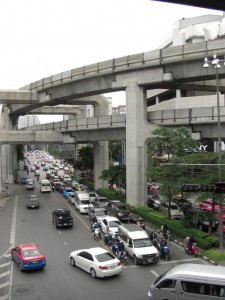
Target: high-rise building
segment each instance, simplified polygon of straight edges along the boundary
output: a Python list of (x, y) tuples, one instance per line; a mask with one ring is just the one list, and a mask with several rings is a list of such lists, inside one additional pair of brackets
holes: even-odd
[(31, 126), (40, 124), (40, 121), (38, 117), (33, 115), (26, 115), (24, 116), (20, 116), (18, 122), (18, 129), (21, 129), (22, 128)]

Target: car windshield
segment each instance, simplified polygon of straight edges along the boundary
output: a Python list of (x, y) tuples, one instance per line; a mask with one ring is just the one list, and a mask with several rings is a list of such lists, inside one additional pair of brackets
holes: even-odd
[(147, 238), (145, 239), (138, 239), (133, 241), (134, 245), (134, 248), (139, 248), (152, 246), (152, 245), (151, 241)]
[(178, 207), (176, 205), (172, 205), (171, 204), (170, 209), (174, 210), (178, 210)]
[(109, 201), (106, 199), (99, 199), (99, 202), (105, 203)]
[(81, 205), (86, 205), (91, 204), (89, 200), (82, 200), (81, 203)]
[(105, 211), (97, 211), (95, 212), (96, 216), (105, 216), (106, 215)]
[(110, 253), (108, 252), (105, 253), (102, 253), (95, 256), (98, 261), (101, 262), (111, 261), (112, 260), (116, 258)]
[(121, 225), (121, 222), (119, 221), (110, 221), (108, 224), (110, 228), (113, 227), (119, 227), (117, 226)]
[(39, 250), (37, 249), (27, 249), (29, 250), (24, 250), (23, 252), (23, 256), (26, 257), (30, 257), (37, 256), (41, 254)]
[(75, 192), (71, 189), (67, 189), (66, 192)]

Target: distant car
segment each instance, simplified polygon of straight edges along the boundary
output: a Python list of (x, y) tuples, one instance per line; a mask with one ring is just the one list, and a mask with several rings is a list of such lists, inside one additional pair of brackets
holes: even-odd
[(11, 254), (12, 260), (16, 262), (19, 266), (20, 271), (42, 269), (46, 266), (46, 259), (44, 254), (42, 253), (37, 245), (33, 243), (29, 243), (31, 244), (25, 244), (17, 246), (11, 250)]
[(106, 216), (105, 218), (100, 220), (100, 225), (103, 233), (108, 234), (110, 234), (114, 236), (118, 233), (118, 226), (122, 224), (120, 220), (117, 218), (110, 216)]
[(108, 205), (107, 209), (109, 214), (117, 218), (122, 222), (126, 221), (129, 222), (130, 220), (130, 216), (129, 216), (131, 212), (125, 204), (121, 202), (117, 202), (113, 203), (114, 202), (109, 202)]
[(90, 207), (88, 214), (90, 222), (91, 221), (95, 219), (96, 218), (99, 225), (100, 225), (101, 221), (101, 219), (105, 218), (106, 215), (107, 217), (107, 212), (105, 208), (93, 207), (91, 209)]
[(77, 250), (70, 253), (69, 258), (71, 265), (75, 267), (76, 266), (84, 270), (89, 273), (90, 273), (93, 278), (98, 277), (107, 277), (120, 274), (122, 270), (122, 263), (115, 257), (109, 252), (105, 249), (100, 247), (96, 247), (94, 248), (78, 250)]
[(107, 207), (109, 200), (105, 197), (100, 197), (100, 196), (96, 198), (94, 199), (96, 200), (92, 201), (93, 206), (99, 207), (103, 207), (107, 208)]
[(69, 210), (67, 209), (59, 208), (61, 209), (57, 209), (52, 212), (52, 220), (56, 227), (56, 228), (61, 227), (73, 227), (73, 217), (71, 215)]
[(73, 189), (71, 188), (64, 188), (63, 192), (63, 196), (67, 199), (68, 199), (69, 195), (74, 195), (75, 193)]
[(75, 195), (74, 194), (70, 194), (68, 197), (68, 202), (72, 204), (73, 205), (75, 205)]
[(62, 182), (59, 182), (58, 185), (58, 190), (60, 193), (64, 193), (63, 192), (66, 187), (66, 184)]
[[(199, 208), (206, 211), (212, 211), (213, 201), (212, 199), (209, 199), (205, 200), (199, 203)], [(219, 212), (220, 208), (219, 204), (216, 202), (215, 201), (214, 207), (214, 211), (215, 211)], [(225, 205), (223, 205), (223, 211), (225, 214)]]
[[(184, 219), (184, 214), (181, 210), (176, 203), (172, 202), (170, 204), (170, 214), (172, 219)], [(162, 202), (161, 203), (159, 210), (159, 211), (167, 217), (168, 217), (169, 211), (169, 202), (164, 202), (166, 201)]]
[(89, 192), (90, 203), (91, 202), (92, 203), (95, 199), (96, 197), (97, 199), (98, 195), (96, 192)]
[(34, 180), (32, 179), (28, 179), (26, 185), (26, 190), (34, 190)]
[(34, 175), (35, 176), (37, 177), (40, 176), (40, 170), (38, 169), (36, 169)]
[[(192, 208), (194, 209), (189, 209), (187, 212), (185, 220), (187, 226), (191, 226), (197, 228), (202, 231), (208, 232), (209, 228), (209, 217), (206, 211), (202, 211), (201, 209), (197, 208)], [(218, 229), (219, 223), (217, 218), (215, 216), (212, 221), (212, 230), (215, 231)]]
[(160, 205), (161, 203), (157, 196), (150, 196), (147, 201), (147, 203), (148, 207), (149, 207), (157, 211), (159, 211)]
[(27, 208), (39, 208), (40, 204), (39, 206), (39, 201), (37, 195), (30, 195), (27, 199)]
[(31, 166), (30, 170), (31, 172), (35, 172), (35, 166)]
[(44, 166), (43, 169), (43, 171), (48, 171), (49, 170), (47, 166)]
[(22, 183), (20, 184), (26, 184), (28, 179), (28, 177), (26, 176), (24, 176), (22, 177), (20, 182)]

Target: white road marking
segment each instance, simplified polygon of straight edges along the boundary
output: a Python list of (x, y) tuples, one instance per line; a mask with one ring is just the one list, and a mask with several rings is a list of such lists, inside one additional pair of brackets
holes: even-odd
[(0, 283), (0, 288), (3, 288), (9, 285), (9, 281), (1, 284)]
[(3, 276), (8, 276), (10, 273), (10, 271), (8, 271), (0, 274), (0, 278), (5, 277)]
[(188, 258), (190, 259), (176, 260), (172, 260), (166, 261), (164, 260), (157, 263), (159, 264), (166, 264), (177, 263), (190, 262), (198, 260), (202, 260), (199, 258)]
[(7, 294), (5, 295), (0, 297), (0, 300), (8, 300), (9, 299), (9, 295)]
[(65, 246), (67, 246), (67, 242), (65, 240), (64, 242)]
[(152, 270), (150, 272), (156, 277), (160, 276), (159, 275), (156, 271)]
[(0, 265), (0, 269), (1, 268), (5, 267), (11, 264), (11, 261)]

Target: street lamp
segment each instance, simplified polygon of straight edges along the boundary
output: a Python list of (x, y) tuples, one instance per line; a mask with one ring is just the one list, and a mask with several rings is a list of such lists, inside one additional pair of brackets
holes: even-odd
[[(220, 112), (220, 108), (219, 89), (219, 82), (218, 71), (221, 67), (220, 62), (223, 62), (225, 66), (225, 60), (222, 60), (218, 59), (216, 54), (213, 55), (213, 60), (209, 62), (208, 58), (205, 58), (203, 67), (205, 68), (209, 68), (209, 63), (215, 67), (216, 73), (216, 85), (217, 105), (218, 125), (218, 178), (220, 183), (222, 181), (221, 174), (221, 165), (222, 151), (221, 146), (222, 148), (221, 137), (221, 127)], [(222, 251), (223, 249), (223, 205), (224, 204), (220, 203), (219, 218), (219, 225), (220, 223), (219, 230), (219, 247)]]

